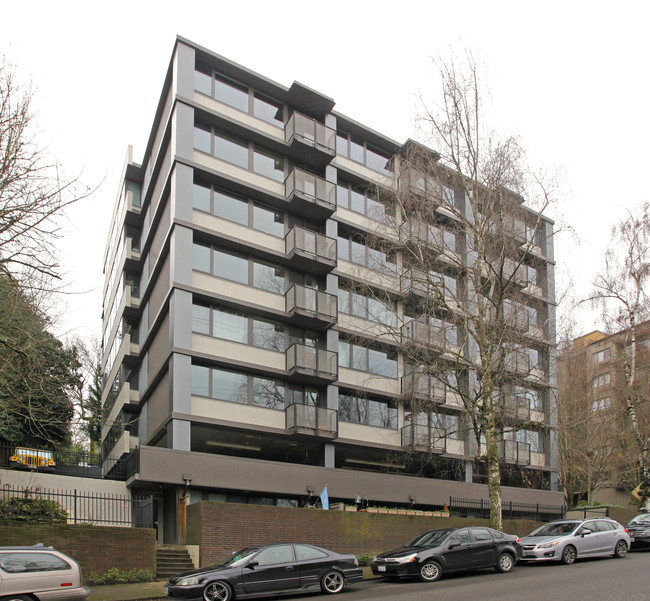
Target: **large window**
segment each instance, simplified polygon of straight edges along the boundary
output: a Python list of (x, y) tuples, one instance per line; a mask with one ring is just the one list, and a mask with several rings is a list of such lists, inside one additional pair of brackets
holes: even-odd
[(611, 351), (609, 347), (604, 349), (593, 354), (593, 359), (594, 363), (602, 363), (610, 360), (611, 356)]
[(374, 170), (387, 175), (393, 176), (391, 157), (391, 153), (382, 150), (356, 137), (343, 132), (338, 132), (336, 138), (336, 152), (341, 155), (363, 164)]
[(522, 443), (526, 443), (530, 445), (530, 451), (536, 453), (542, 453), (544, 449), (543, 448), (543, 440), (539, 432), (532, 430), (523, 429), (516, 432), (515, 438), (517, 442)]
[(363, 295), (342, 287), (338, 288), (338, 308), (339, 312), (382, 323), (392, 327), (396, 327), (398, 322), (396, 306), (394, 302)]
[(249, 315), (225, 307), (204, 305), (199, 303), (194, 303), (192, 309), (192, 326), (193, 332), (275, 351), (284, 352), (291, 344), (299, 343), (318, 348), (319, 342), (319, 334), (313, 331), (300, 329), (277, 321), (261, 317)]
[(193, 189), (193, 208), (254, 229), (281, 238), (285, 236), (285, 214), (281, 211), (216, 188), (194, 184)]
[(220, 75), (214, 74), (209, 70), (197, 69), (195, 73), (195, 90), (201, 93), (212, 97), (221, 102), (246, 113), (252, 114), (256, 117), (279, 127), (284, 127), (284, 111), (283, 104), (263, 94), (256, 92), (245, 85)]
[(199, 243), (193, 243), (193, 269), (211, 274), (217, 277), (247, 285), (277, 294), (284, 294), (286, 287), (294, 283), (304, 284), (306, 277), (291, 273), (284, 267), (244, 256), (237, 253), (228, 252)]
[(353, 237), (338, 236), (337, 239), (339, 258), (368, 268), (385, 274), (394, 275), (396, 272), (396, 265), (394, 257), (383, 251), (366, 245), (364, 242)]
[(392, 222), (394, 218), (394, 208), (388, 206), (384, 203), (376, 199), (366, 191), (358, 189), (344, 183), (337, 184), (337, 206), (342, 207), (367, 216), (372, 219), (383, 223)]
[(339, 366), (366, 372), (391, 378), (397, 378), (397, 357), (395, 352), (391, 351), (387, 351), (361, 346), (340, 339), (338, 356), (339, 360)]
[(384, 428), (397, 429), (397, 409), (386, 402), (352, 395), (339, 394), (339, 418), (341, 421), (362, 424)]
[(316, 406), (320, 405), (320, 395), (318, 389), (305, 386), (290, 384), (282, 380), (264, 377), (238, 371), (193, 364), (191, 368), (191, 391), (193, 395), (242, 404), (247, 404), (267, 408), (282, 410), (291, 404), (305, 404)]
[(251, 142), (229, 135), (204, 125), (195, 125), (194, 132), (194, 148), (200, 151), (230, 163), (249, 170), (276, 181), (282, 182), (285, 178), (285, 158), (281, 155), (266, 149), (259, 148)]

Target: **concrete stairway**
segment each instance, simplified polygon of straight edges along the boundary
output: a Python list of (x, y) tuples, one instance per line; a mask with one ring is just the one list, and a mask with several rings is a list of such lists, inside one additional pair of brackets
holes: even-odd
[(195, 569), (192, 561), (186, 549), (182, 547), (174, 546), (163, 546), (159, 545), (156, 552), (157, 558), (157, 563), (156, 576), (158, 579), (167, 578), (178, 574), (185, 571)]

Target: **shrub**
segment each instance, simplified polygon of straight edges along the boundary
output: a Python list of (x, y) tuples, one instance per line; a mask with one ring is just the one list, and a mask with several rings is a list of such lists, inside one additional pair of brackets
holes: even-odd
[(118, 568), (114, 567), (107, 570), (105, 574), (100, 574), (93, 571), (84, 572), (84, 579), (85, 583), (92, 586), (103, 585), (121, 584), (143, 582), (152, 582), (156, 580), (156, 574), (152, 571), (140, 568), (133, 568), (129, 570), (123, 571)]
[(360, 566), (369, 566), (372, 561), (374, 560), (375, 556), (375, 554), (371, 553), (363, 553), (357, 555), (357, 559), (359, 563)]
[(15, 497), (4, 500), (0, 502), (0, 519), (8, 519), (20, 521), (29, 521), (41, 523), (67, 523), (68, 516), (66, 511), (60, 507), (59, 503), (55, 501), (39, 498), (19, 498)]

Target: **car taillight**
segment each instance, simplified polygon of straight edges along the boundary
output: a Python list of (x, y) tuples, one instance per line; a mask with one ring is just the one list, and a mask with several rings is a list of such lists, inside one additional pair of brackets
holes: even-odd
[(520, 537), (517, 537), (516, 542), (518, 543), (522, 542), (521, 541)]
[(624, 531), (629, 534), (629, 529), (625, 528), (624, 527)]

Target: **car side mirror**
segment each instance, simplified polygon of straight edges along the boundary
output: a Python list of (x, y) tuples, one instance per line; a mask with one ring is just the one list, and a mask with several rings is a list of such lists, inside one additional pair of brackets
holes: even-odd
[(461, 545), (460, 544), (459, 542), (451, 542), (448, 545), (448, 547), (449, 549), (453, 549)]
[(592, 530), (588, 529), (584, 529), (581, 533), (582, 538), (583, 537), (587, 535), (592, 534)]
[(259, 562), (254, 560), (250, 562), (245, 566), (249, 569), (253, 569), (260, 564), (259, 563)]

